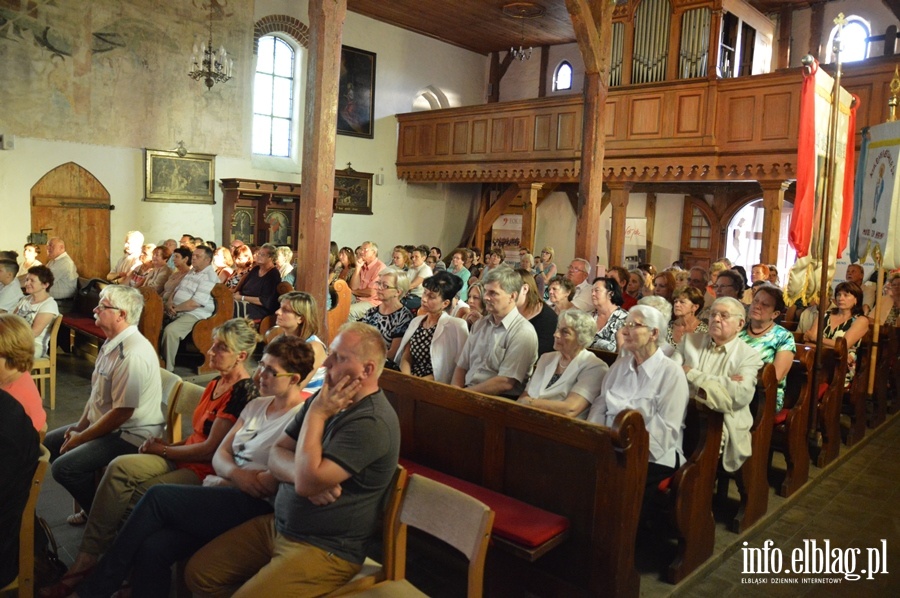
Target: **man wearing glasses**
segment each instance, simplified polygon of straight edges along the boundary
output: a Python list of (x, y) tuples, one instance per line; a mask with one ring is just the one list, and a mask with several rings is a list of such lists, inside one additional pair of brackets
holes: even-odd
[(594, 309), (591, 298), (592, 284), (588, 281), (590, 269), (590, 265), (588, 261), (582, 258), (575, 258), (570, 264), (567, 271), (566, 276), (575, 286), (575, 294), (571, 302), (577, 308), (587, 313), (592, 313)]
[(165, 361), (165, 366), (168, 371), (174, 371), (175, 359), (180, 341), (190, 333), (197, 321), (211, 317), (215, 308), (215, 302), (211, 295), (212, 289), (218, 281), (218, 277), (212, 264), (213, 250), (202, 244), (192, 251), (192, 270), (185, 275), (165, 305), (165, 315), (172, 321), (164, 328), (162, 336), (162, 350)]
[(378, 257), (378, 246), (374, 243), (367, 241), (360, 246), (360, 254), (357, 267), (350, 281), (350, 286), (354, 299), (350, 309), (348, 321), (356, 321), (361, 319), (370, 308), (380, 305), (381, 301), (377, 298), (376, 289), (376, 284), (379, 274), (385, 265)]
[[(79, 422), (50, 431), (43, 442), (51, 452), (53, 478), (69, 491), (85, 512), (89, 512), (95, 493), (95, 474), (117, 456), (136, 453), (146, 438), (162, 436), (164, 422), (161, 410), (161, 382), (157, 355), (151, 344), (139, 331), (137, 326), (143, 307), (143, 299), (138, 290), (130, 287), (111, 285), (101, 291), (99, 304), (94, 310), (95, 322), (108, 338), (99, 349), (92, 378), (91, 394)], [(73, 525), (83, 524), (87, 519), (84, 513), (69, 518)]]
[[(722, 462), (726, 471), (736, 472), (751, 453), (751, 440), (750, 431), (753, 421), (750, 404), (754, 394), (759, 370), (763, 364), (758, 352), (737, 337), (745, 322), (745, 308), (738, 300), (731, 297), (724, 297), (716, 300), (710, 308), (709, 332), (686, 334), (671, 358), (682, 365), (688, 381), (691, 396), (714, 410), (724, 414)], [(703, 399), (698, 396), (699, 390), (706, 391)], [(722, 281), (721, 274), (717, 283)]]

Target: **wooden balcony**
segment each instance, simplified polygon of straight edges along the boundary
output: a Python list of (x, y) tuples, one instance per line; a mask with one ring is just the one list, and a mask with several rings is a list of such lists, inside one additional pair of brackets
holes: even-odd
[[(603, 180), (647, 183), (791, 180), (795, 175), (802, 70), (788, 69), (765, 75), (717, 80), (698, 79), (614, 88), (608, 95), (605, 117), (606, 147)], [(582, 96), (575, 95), (397, 115), (399, 130), (397, 169), (400, 178), (413, 182), (579, 182), (583, 105)], [(863, 101), (857, 115), (858, 129), (884, 121), (890, 82), (895, 65), (892, 59), (872, 59), (845, 67), (842, 85)]]

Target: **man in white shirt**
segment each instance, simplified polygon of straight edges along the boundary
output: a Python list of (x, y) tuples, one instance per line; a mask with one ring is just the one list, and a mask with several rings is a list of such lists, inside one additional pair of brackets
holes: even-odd
[(504, 396), (517, 399), (524, 389), (525, 382), (537, 358), (538, 339), (534, 327), (516, 310), (516, 301), (523, 285), (521, 276), (509, 267), (499, 266), (483, 279), (484, 287), (483, 299), (487, 316), (476, 322), (458, 360), (451, 383), (455, 386), (490, 395)]
[[(745, 308), (736, 298), (724, 297), (716, 300), (711, 307), (709, 319), (709, 332), (686, 334), (671, 358), (682, 366), (688, 381), (691, 396), (714, 410), (724, 414), (722, 464), (726, 471), (735, 472), (751, 454), (751, 442), (750, 429), (753, 423), (753, 416), (749, 408), (755, 392), (759, 368), (764, 367), (759, 353), (737, 337), (745, 322)], [(698, 394), (701, 389), (705, 392), (705, 398), (699, 398)]]
[(139, 231), (129, 231), (126, 235), (124, 242), (124, 254), (119, 260), (112, 270), (107, 275), (107, 280), (113, 283), (122, 283), (127, 276), (132, 270), (140, 265), (140, 257), (144, 240), (144, 235)]
[(15, 261), (9, 260), (0, 260), (0, 312), (11, 312), (16, 305), (24, 295), (16, 277), (18, 270), (18, 265)]
[(54, 284), (49, 290), (50, 295), (57, 301), (71, 299), (76, 292), (78, 275), (76, 265), (66, 251), (65, 244), (61, 238), (51, 238), (48, 243), (47, 248), (49, 260), (46, 265), (54, 275)]
[(575, 294), (571, 302), (577, 308), (587, 313), (593, 313), (594, 307), (591, 298), (592, 285), (589, 280), (590, 265), (588, 261), (582, 258), (575, 258), (570, 264), (567, 271), (566, 276), (575, 286)]
[(43, 444), (51, 451), (52, 476), (68, 490), (86, 512), (90, 511), (96, 489), (95, 474), (117, 456), (136, 453), (145, 439), (162, 435), (164, 424), (161, 409), (161, 382), (157, 355), (149, 341), (138, 331), (137, 326), (143, 307), (143, 298), (136, 289), (111, 285), (101, 291), (99, 304), (94, 310), (95, 321), (107, 337), (98, 354), (92, 379), (91, 395), (78, 422), (49, 432)]
[(202, 245), (194, 249), (192, 256), (192, 270), (187, 273), (165, 305), (165, 313), (172, 321), (163, 329), (162, 348), (166, 370), (174, 371), (175, 358), (181, 340), (190, 333), (197, 321), (211, 317), (215, 307), (211, 292), (218, 280), (215, 268), (211, 267), (213, 252), (209, 247)]

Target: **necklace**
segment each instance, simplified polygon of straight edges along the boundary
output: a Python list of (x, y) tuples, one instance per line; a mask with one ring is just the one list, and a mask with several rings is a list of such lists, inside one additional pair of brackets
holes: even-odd
[(775, 322), (773, 320), (766, 328), (758, 332), (753, 329), (752, 323), (748, 325), (748, 329), (752, 336), (760, 336), (764, 334), (770, 330), (774, 326)]

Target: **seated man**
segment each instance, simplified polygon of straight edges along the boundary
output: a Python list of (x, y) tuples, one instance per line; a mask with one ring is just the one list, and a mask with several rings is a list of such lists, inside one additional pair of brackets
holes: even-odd
[(575, 294), (571, 301), (574, 307), (588, 313), (592, 313), (595, 309), (591, 298), (592, 288), (592, 283), (589, 281), (590, 263), (586, 260), (582, 258), (575, 258), (570, 264), (567, 271), (566, 276), (575, 286)]
[(15, 307), (24, 295), (16, 277), (19, 267), (15, 261), (11, 260), (0, 260), (0, 312), (11, 312)]
[[(672, 359), (682, 365), (688, 381), (691, 396), (714, 410), (724, 414), (722, 464), (726, 471), (733, 472), (738, 470), (751, 453), (751, 439), (750, 430), (754, 419), (749, 407), (754, 395), (758, 372), (763, 363), (757, 351), (737, 337), (744, 325), (745, 315), (744, 306), (736, 298), (724, 297), (716, 300), (710, 308), (709, 333), (687, 333), (677, 347)], [(697, 396), (700, 390), (706, 391), (704, 399)]]
[(507, 266), (497, 266), (483, 279), (484, 289), (483, 301), (487, 316), (475, 322), (459, 358), (451, 383), (455, 386), (490, 395), (504, 396), (516, 399), (523, 393), (526, 380), (537, 358), (538, 341), (537, 334), (531, 323), (520, 314), (516, 307), (516, 302), (523, 285), (522, 276)]
[(161, 408), (162, 394), (158, 358), (150, 342), (138, 331), (137, 326), (143, 307), (143, 298), (137, 289), (121, 286), (108, 286), (101, 291), (99, 304), (94, 310), (96, 323), (108, 337), (99, 350), (92, 379), (92, 393), (77, 424), (59, 428), (48, 433), (44, 443), (50, 451), (53, 477), (72, 494), (85, 511), (89, 512), (95, 493), (95, 473), (119, 455), (136, 453), (145, 439), (162, 435), (164, 423)]
[(59, 238), (51, 238), (48, 243), (47, 248), (49, 259), (46, 265), (54, 275), (54, 285), (49, 289), (50, 294), (58, 303), (63, 300), (72, 299), (76, 291), (78, 275), (74, 262), (67, 252), (63, 240)]
[(400, 434), (398, 418), (377, 384), (385, 361), (385, 347), (379, 331), (363, 323), (351, 323), (342, 327), (325, 362), (327, 373), (323, 390), (307, 401), (274, 446), (269, 457), (269, 470), (280, 481), (273, 514), (260, 516), (226, 532), (198, 551), (186, 566), (186, 582), (196, 594), (215, 596), (319, 596), (340, 587), (360, 570), (365, 557), (365, 545), (375, 531), (383, 499), (394, 475), (399, 455)]
[(378, 248), (376, 244), (366, 241), (361, 245), (356, 269), (352, 277), (349, 285), (354, 298), (354, 301), (350, 308), (349, 321), (355, 321), (361, 319), (370, 308), (377, 306), (382, 302), (377, 298), (375, 289), (379, 274), (386, 265), (378, 257)]
[(211, 291), (219, 279), (212, 265), (213, 250), (206, 246), (198, 246), (192, 253), (192, 269), (183, 278), (165, 304), (165, 313), (172, 321), (164, 328), (162, 336), (162, 348), (166, 370), (174, 371), (175, 359), (180, 341), (190, 333), (197, 321), (210, 317), (213, 313), (215, 306)]
[(139, 231), (129, 231), (126, 235), (124, 242), (124, 254), (117, 263), (107, 275), (107, 280), (113, 283), (122, 283), (127, 275), (135, 268), (140, 265), (140, 258), (142, 247), (144, 243), (144, 235)]

